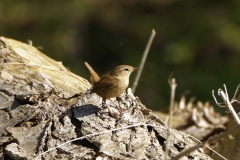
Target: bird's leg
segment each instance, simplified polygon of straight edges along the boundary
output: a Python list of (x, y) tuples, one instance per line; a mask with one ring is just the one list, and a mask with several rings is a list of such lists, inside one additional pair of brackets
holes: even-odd
[(110, 99), (109, 99), (115, 106), (118, 110), (118, 111), (122, 112), (123, 110), (120, 106), (116, 104)]
[(107, 106), (106, 99), (102, 99), (102, 106), (107, 107), (111, 116), (116, 117), (118, 115), (114, 112), (113, 112), (109, 106)]

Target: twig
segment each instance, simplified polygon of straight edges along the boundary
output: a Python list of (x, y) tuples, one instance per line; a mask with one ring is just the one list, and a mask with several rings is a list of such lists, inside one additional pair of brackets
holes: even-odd
[(235, 99), (238, 91), (240, 87), (240, 83), (237, 88), (233, 97), (233, 99)]
[[(229, 135), (230, 134), (231, 134), (236, 131), (239, 130), (240, 126), (238, 125), (237, 125), (233, 127), (232, 128), (225, 132), (221, 133), (218, 135), (214, 137), (210, 138), (206, 141), (202, 143), (200, 143), (194, 146), (187, 150), (183, 151), (179, 154), (173, 158), (171, 159), (173, 160), (177, 160), (183, 156), (188, 154), (193, 151), (204, 146), (206, 143), (211, 144)], [(214, 151), (215, 153), (221, 157), (221, 158), (226, 160), (226, 158)], [(210, 147), (206, 145), (206, 147), (210, 149)]]
[[(139, 126), (146, 126), (156, 128), (166, 128), (163, 126), (158, 126), (150, 124), (133, 124), (135, 125), (131, 125), (124, 127), (114, 129), (101, 132), (97, 133), (90, 134), (85, 136), (74, 139), (66, 142), (55, 147), (51, 148), (48, 150), (38, 155), (35, 159), (36, 160), (41, 156), (47, 153), (64, 145), (75, 141), (85, 139), (89, 137), (95, 136), (103, 134), (111, 133), (111, 132), (120, 130), (125, 129), (126, 129)], [(173, 130), (172, 131), (172, 132), (179, 133), (187, 137), (191, 137), (196, 140), (196, 141), (201, 143), (201, 141), (200, 141), (194, 137), (190, 135), (188, 135), (184, 133)], [(208, 148), (216, 153), (215, 151), (208, 146), (205, 146)], [(165, 126), (167, 125), (164, 122)], [(222, 156), (218, 154), (218, 155), (222, 157)], [(223, 159), (225, 159), (224, 156)], [(233, 130), (232, 128), (231, 130)]]
[[(61, 144), (55, 147), (51, 148), (48, 150), (38, 155), (35, 159), (36, 160), (41, 156), (44, 154), (49, 152), (60, 147), (64, 145), (75, 141), (84, 139), (95, 136), (103, 134), (111, 133), (111, 132), (120, 130), (125, 129), (126, 129), (138, 126), (143, 126), (146, 124), (135, 124), (133, 125), (132, 125), (124, 127), (114, 129), (101, 132), (97, 133), (90, 134), (85, 136), (74, 139)], [(156, 126), (154, 127), (158, 127), (160, 126)]]
[[(218, 135), (214, 137), (210, 138), (206, 141), (202, 143), (201, 142), (198, 144), (182, 152), (173, 158), (172, 159), (172, 160), (176, 160), (181, 158), (182, 156), (186, 155), (195, 150), (206, 145), (206, 147), (210, 148), (209, 149), (211, 148), (207, 146), (206, 143), (208, 143), (210, 144), (215, 142), (221, 139), (238, 130), (239, 130), (240, 125), (239, 127), (238, 125), (234, 127), (225, 132), (221, 133)], [(239, 125), (239, 119), (231, 104), (230, 100), (229, 102), (229, 97), (227, 91), (226, 85), (224, 84), (225, 93), (222, 89), (219, 89), (218, 92), (218, 96), (219, 94), (222, 98), (226, 106), (224, 106), (217, 102), (217, 100), (214, 94), (214, 90), (212, 91), (212, 95), (217, 105), (221, 107), (225, 107), (227, 106), (237, 122)], [(213, 151), (219, 156), (223, 159), (227, 159), (221, 155), (213, 150), (211, 149)], [(234, 96), (236, 96), (236, 94), (238, 90), (239, 86), (238, 87), (236, 91)]]
[(167, 136), (166, 145), (166, 149), (165, 160), (167, 160), (167, 159), (169, 152), (168, 146), (169, 146), (171, 134), (170, 136), (170, 127), (172, 123), (172, 118), (174, 106), (174, 102), (175, 92), (177, 85), (175, 78), (170, 79), (172, 80), (169, 79), (169, 84), (171, 88), (171, 97), (170, 101), (169, 116), (168, 125)]
[[(210, 138), (204, 144), (207, 142), (211, 144), (212, 143), (219, 140), (224, 137), (225, 137), (234, 132), (238, 130), (239, 130), (240, 121), (239, 118), (236, 113), (232, 106), (230, 101), (229, 98), (226, 86), (224, 83), (224, 88), (225, 92), (221, 89), (218, 90), (218, 95), (221, 96), (225, 104), (229, 109), (235, 120), (237, 121), (238, 125), (237, 125), (234, 127), (225, 132), (221, 133), (217, 136)], [(189, 153), (193, 150), (192, 149), (191, 147), (190, 149), (185, 151), (181, 153), (172, 159), (175, 160), (176, 160)], [(224, 107), (218, 103), (214, 94), (214, 91), (212, 91), (212, 94), (215, 101), (217, 105), (219, 105), (220, 107)], [(203, 145), (202, 143), (192, 147), (196, 149), (202, 147)], [(239, 84), (238, 87), (234, 95), (234, 99), (239, 88)], [(223, 159), (227, 159), (225, 158), (221, 156)]]
[(28, 44), (31, 46), (33, 46), (33, 44), (32, 40), (28, 39)]
[[(224, 159), (227, 159), (220, 154), (207, 145), (204, 146), (216, 154), (220, 157)], [(185, 136), (188, 136), (192, 138), (198, 142), (200, 143), (198, 144), (203, 143), (201, 141), (194, 137), (190, 135), (180, 132), (179, 133)], [(181, 151), (180, 155), (182, 153)], [(184, 155), (186, 155), (185, 153)], [(188, 154), (188, 153), (187, 152), (187, 154)]]
[[(226, 85), (225, 84), (223, 85), (224, 87), (225, 92), (221, 89), (218, 90), (218, 95), (221, 96), (221, 97), (223, 100), (225, 104), (229, 109), (230, 112), (235, 120), (238, 124), (239, 126), (240, 124), (240, 120), (237, 114), (232, 106), (231, 101), (230, 103), (229, 97), (227, 91)], [(218, 103), (214, 95), (214, 91), (213, 94), (213, 96), (216, 102), (219, 106), (222, 106), (218, 104), (221, 104), (219, 103)], [(236, 95), (236, 92), (235, 93)]]
[(205, 143), (201, 143), (194, 146), (188, 149), (184, 150), (179, 154), (171, 159), (172, 160), (178, 160), (185, 155), (186, 155), (192, 152), (193, 151), (194, 151), (199, 148), (204, 146), (206, 143), (205, 141)]
[(156, 33), (154, 29), (153, 28), (152, 33), (150, 37), (144, 52), (142, 57), (141, 62), (139, 66), (138, 73), (137, 71), (137, 76), (135, 78), (132, 88), (132, 93), (134, 94), (135, 91), (138, 84), (138, 82), (140, 78), (145, 62), (149, 52), (149, 50), (151, 46), (151, 45)]
[(221, 104), (223, 103), (219, 103), (216, 98), (214, 94), (214, 90), (212, 90), (212, 95), (216, 104), (220, 107), (224, 108), (227, 107)]
[(163, 126), (158, 126), (146, 124), (133, 124), (135, 125), (131, 125), (124, 127), (122, 127), (114, 129), (101, 132), (97, 133), (90, 134), (82, 137), (76, 138), (74, 139), (61, 144), (55, 147), (51, 148), (48, 150), (38, 155), (35, 159), (36, 160), (41, 156), (51, 151), (60, 147), (64, 145), (75, 141), (84, 139), (95, 136), (103, 134), (111, 133), (111, 132), (120, 130), (125, 129), (126, 129), (139, 126), (146, 126), (157, 127), (161, 127)]

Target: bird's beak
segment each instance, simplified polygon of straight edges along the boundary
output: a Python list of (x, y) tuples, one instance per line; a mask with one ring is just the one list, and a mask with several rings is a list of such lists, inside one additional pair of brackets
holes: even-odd
[(137, 70), (138, 68), (139, 67), (134, 67), (133, 70)]

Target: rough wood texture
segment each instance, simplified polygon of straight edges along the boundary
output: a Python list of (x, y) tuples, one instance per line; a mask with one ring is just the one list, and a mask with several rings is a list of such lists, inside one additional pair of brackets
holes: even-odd
[[(86, 139), (66, 144), (39, 157), (39, 159), (92, 159), (96, 158), (101, 159), (105, 158), (112, 159), (163, 159), (165, 154), (167, 127), (161, 120), (151, 114), (149, 110), (141, 103), (139, 99), (130, 94), (124, 94), (117, 98), (111, 100), (125, 110), (116, 117), (110, 117), (106, 109), (101, 108), (101, 99), (95, 94), (84, 93), (91, 87), (86, 80), (73, 74), (69, 71), (59, 62), (54, 61), (38, 51), (35, 47), (13, 40), (2, 37), (0, 37), (0, 99), (1, 103), (0, 108), (0, 158), (11, 159), (34, 159), (41, 153), (49, 149), (72, 139), (90, 134), (104, 131), (134, 124), (152, 124), (160, 127), (153, 127), (139, 126), (90, 137)], [(169, 157), (172, 157), (187, 147), (191, 146), (195, 143), (193, 139), (170, 128), (171, 134)], [(181, 159), (211, 159), (200, 148)], [(110, 107), (115, 105), (109, 102)]]

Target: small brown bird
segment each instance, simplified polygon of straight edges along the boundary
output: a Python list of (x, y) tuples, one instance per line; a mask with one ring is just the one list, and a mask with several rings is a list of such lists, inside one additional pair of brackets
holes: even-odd
[[(89, 70), (91, 75), (90, 77), (93, 88), (91, 91), (91, 93), (95, 93), (102, 97), (103, 102), (106, 104), (106, 100), (111, 98), (116, 97), (123, 93), (125, 91), (129, 84), (129, 79), (131, 72), (137, 69), (137, 68), (127, 65), (123, 65), (117, 66), (114, 70), (109, 73), (104, 75), (103, 75), (100, 79), (98, 75), (86, 61), (85, 64)], [(108, 108), (111, 114), (113, 113), (111, 111), (108, 106)]]

